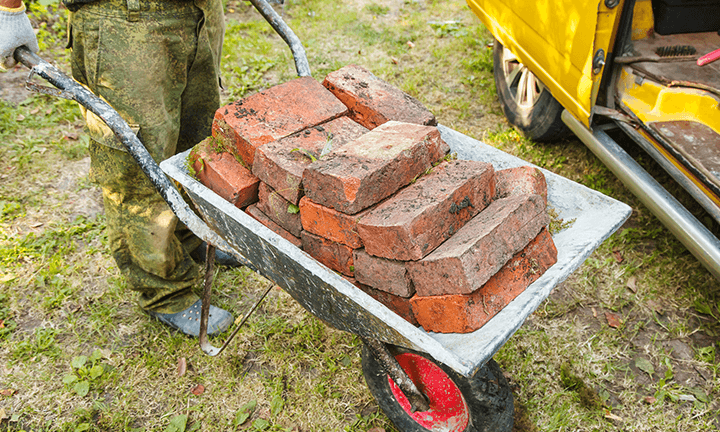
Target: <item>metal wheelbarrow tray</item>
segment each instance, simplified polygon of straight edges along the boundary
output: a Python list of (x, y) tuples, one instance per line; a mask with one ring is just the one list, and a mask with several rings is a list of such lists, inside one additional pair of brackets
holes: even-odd
[[(258, 272), (280, 286), (309, 312), (336, 328), (369, 338), (427, 353), (465, 377), (471, 377), (491, 358), (549, 295), (554, 287), (565, 279), (584, 262), (586, 258), (630, 216), (631, 208), (625, 204), (543, 169), (548, 187), (548, 206), (554, 208), (563, 221), (573, 221), (570, 226), (553, 236), (558, 253), (558, 262), (480, 329), (468, 334), (439, 334), (427, 332), (411, 324), (328, 268), (213, 192), (188, 174), (186, 165), (189, 150), (160, 163), (161, 170), (181, 184), (198, 208), (210, 228), (253, 265)], [(492, 163), (496, 170), (525, 165), (529, 163), (441, 125), (437, 129), (459, 159), (478, 160)]]

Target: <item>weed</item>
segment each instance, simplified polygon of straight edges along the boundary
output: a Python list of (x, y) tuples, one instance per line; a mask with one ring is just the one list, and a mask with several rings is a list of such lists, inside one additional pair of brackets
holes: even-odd
[(576, 219), (572, 219), (567, 221), (559, 217), (559, 215), (554, 207), (548, 206), (547, 209), (547, 213), (550, 218), (550, 221), (548, 227), (549, 232), (554, 235), (566, 229), (571, 227), (574, 223)]
[(365, 10), (376, 16), (386, 15), (389, 12), (390, 8), (386, 6), (380, 5), (376, 3), (372, 3), (365, 6)]
[(2, 340), (15, 330), (17, 324), (14, 319), (14, 315), (11, 309), (7, 305), (9, 298), (7, 294), (0, 292), (0, 340)]
[(41, 356), (51, 358), (57, 358), (60, 354), (60, 349), (56, 343), (57, 330), (50, 328), (41, 328), (39, 327), (35, 329), (32, 337), (18, 343), (12, 353), (12, 357), (17, 360), (24, 361), (37, 361)]
[(580, 400), (580, 404), (587, 409), (596, 410), (602, 406), (602, 403), (597, 393), (586, 385), (583, 380), (572, 373), (570, 365), (566, 363), (563, 363), (560, 369), (560, 379), (562, 384), (565, 389), (576, 392)]
[(89, 393), (91, 384), (96, 383), (100, 377), (104, 374), (105, 370), (100, 361), (103, 357), (101, 350), (95, 350), (89, 358), (85, 356), (78, 356), (73, 358), (71, 364), (72, 372), (66, 375), (62, 380), (68, 390), (72, 389), (81, 399)]

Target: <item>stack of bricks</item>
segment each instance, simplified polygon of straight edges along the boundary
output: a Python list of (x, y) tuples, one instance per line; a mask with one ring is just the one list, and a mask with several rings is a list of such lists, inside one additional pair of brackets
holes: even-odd
[(434, 115), (413, 98), (360, 67), (351, 65), (329, 74), (321, 84), (309, 77), (299, 78), (258, 93), (219, 109), (214, 119), (213, 135), (192, 149), (190, 161), (202, 183), (346, 279), (412, 323), (432, 332), (463, 333), (476, 331), (556, 262), (557, 252), (547, 228), (547, 193), (544, 175), (537, 168), (523, 167), (495, 171), (490, 163), (454, 159), (438, 131)]

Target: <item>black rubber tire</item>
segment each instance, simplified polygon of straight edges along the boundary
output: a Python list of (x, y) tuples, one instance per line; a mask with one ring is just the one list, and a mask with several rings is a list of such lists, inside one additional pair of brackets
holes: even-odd
[[(505, 116), (509, 122), (525, 136), (536, 142), (552, 142), (568, 136), (570, 132), (560, 117), (564, 108), (552, 95), (548, 89), (521, 63), (514, 60), (513, 64), (517, 64), (517, 68), (523, 71), (517, 74), (512, 84), (507, 82), (508, 72), (504, 65), (504, 56), (507, 52), (499, 41), (495, 40), (493, 48), (493, 61), (494, 77), (498, 96)], [(532, 93), (536, 96), (527, 101), (518, 101), (518, 89), (522, 87), (522, 75), (528, 73), (527, 77), (537, 83)]]
[[(470, 379), (464, 377), (445, 365), (436, 361), (426, 354), (398, 347), (391, 347), (392, 353), (397, 356), (402, 353), (411, 353), (419, 355), (431, 361), (442, 369), (459, 389), (466, 403), (469, 413), (469, 423), (463, 432), (508, 432), (512, 430), (514, 419), (514, 410), (513, 397), (506, 379), (495, 361), (491, 359), (483, 368)], [(388, 377), (367, 347), (363, 346), (362, 355), (362, 364), (364, 377), (370, 391), (383, 411), (399, 430), (403, 432), (429, 432), (430, 430), (417, 423), (400, 405), (390, 389)]]

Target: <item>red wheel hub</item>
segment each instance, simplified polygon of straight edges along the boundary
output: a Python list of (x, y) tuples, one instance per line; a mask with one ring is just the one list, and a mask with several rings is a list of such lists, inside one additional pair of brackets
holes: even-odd
[(435, 363), (419, 355), (410, 353), (404, 353), (396, 356), (397, 361), (421, 392), (425, 394), (429, 400), (430, 411), (412, 413), (409, 401), (392, 379), (388, 377), (390, 388), (395, 398), (408, 415), (424, 428), (436, 432), (461, 432), (465, 430), (469, 422), (469, 412), (464, 399), (459, 389), (446, 373)]

